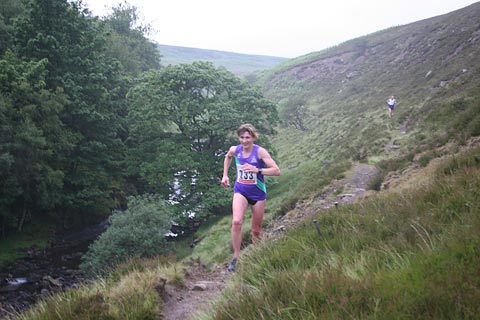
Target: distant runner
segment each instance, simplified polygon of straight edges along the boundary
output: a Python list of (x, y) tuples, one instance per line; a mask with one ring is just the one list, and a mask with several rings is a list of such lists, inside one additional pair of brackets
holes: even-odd
[(226, 188), (230, 186), (228, 171), (234, 158), (236, 166), (236, 180), (234, 186), (234, 192), (232, 204), (233, 215), (231, 232), (232, 234), (232, 245), (234, 253), (234, 257), (228, 266), (228, 271), (235, 271), (235, 267), (239, 256), (242, 239), (242, 224), (245, 212), (250, 204), (251, 205), (252, 221), (251, 231), (253, 244), (261, 239), (262, 224), (266, 202), (266, 189), (264, 176), (279, 176), (281, 173), (279, 168), (266, 149), (254, 144), (258, 137), (256, 130), (251, 124), (243, 124), (237, 130), (237, 134), (240, 144), (236, 146), (232, 146), (227, 153), (224, 162), (224, 167), (221, 185)]
[(393, 114), (393, 111), (395, 106), (397, 102), (394, 96), (392, 95), (387, 101), (388, 108), (389, 114), (389, 118), (392, 118)]

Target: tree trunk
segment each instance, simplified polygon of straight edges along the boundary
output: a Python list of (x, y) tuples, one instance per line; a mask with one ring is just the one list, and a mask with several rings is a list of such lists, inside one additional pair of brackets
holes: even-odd
[(17, 230), (18, 232), (22, 232), (23, 227), (27, 212), (26, 203), (24, 203), (22, 211), (22, 215), (18, 223)]
[(7, 223), (6, 215), (4, 215), (2, 219), (2, 223), (1, 228), (2, 239), (5, 239), (6, 237), (6, 221)]

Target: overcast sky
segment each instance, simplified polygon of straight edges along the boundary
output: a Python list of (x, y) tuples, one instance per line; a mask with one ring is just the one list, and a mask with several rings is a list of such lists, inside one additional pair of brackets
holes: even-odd
[[(321, 50), (348, 40), (390, 27), (404, 24), (447, 13), (467, 6), (478, 1), (466, 0), (290, 0), (245, 0), (241, 1), (221, 0), (128, 0), (129, 4), (137, 7), (145, 22), (151, 25), (155, 31), (149, 37), (160, 44), (227, 51), (239, 53), (265, 55), (290, 58)], [(94, 15), (103, 16), (108, 13), (108, 9), (122, 1), (118, 0), (83, 0)]]

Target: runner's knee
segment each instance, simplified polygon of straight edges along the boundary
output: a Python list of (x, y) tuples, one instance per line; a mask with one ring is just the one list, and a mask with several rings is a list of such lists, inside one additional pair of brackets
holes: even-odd
[(240, 229), (242, 226), (243, 221), (242, 219), (238, 219), (234, 218), (232, 221), (232, 228), (236, 229)]

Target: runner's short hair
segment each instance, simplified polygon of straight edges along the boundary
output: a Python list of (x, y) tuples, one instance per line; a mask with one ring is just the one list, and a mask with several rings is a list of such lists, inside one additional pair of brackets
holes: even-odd
[(237, 136), (239, 136), (247, 131), (253, 138), (258, 139), (259, 136), (256, 129), (253, 125), (246, 123), (248, 124), (242, 124), (237, 130)]

